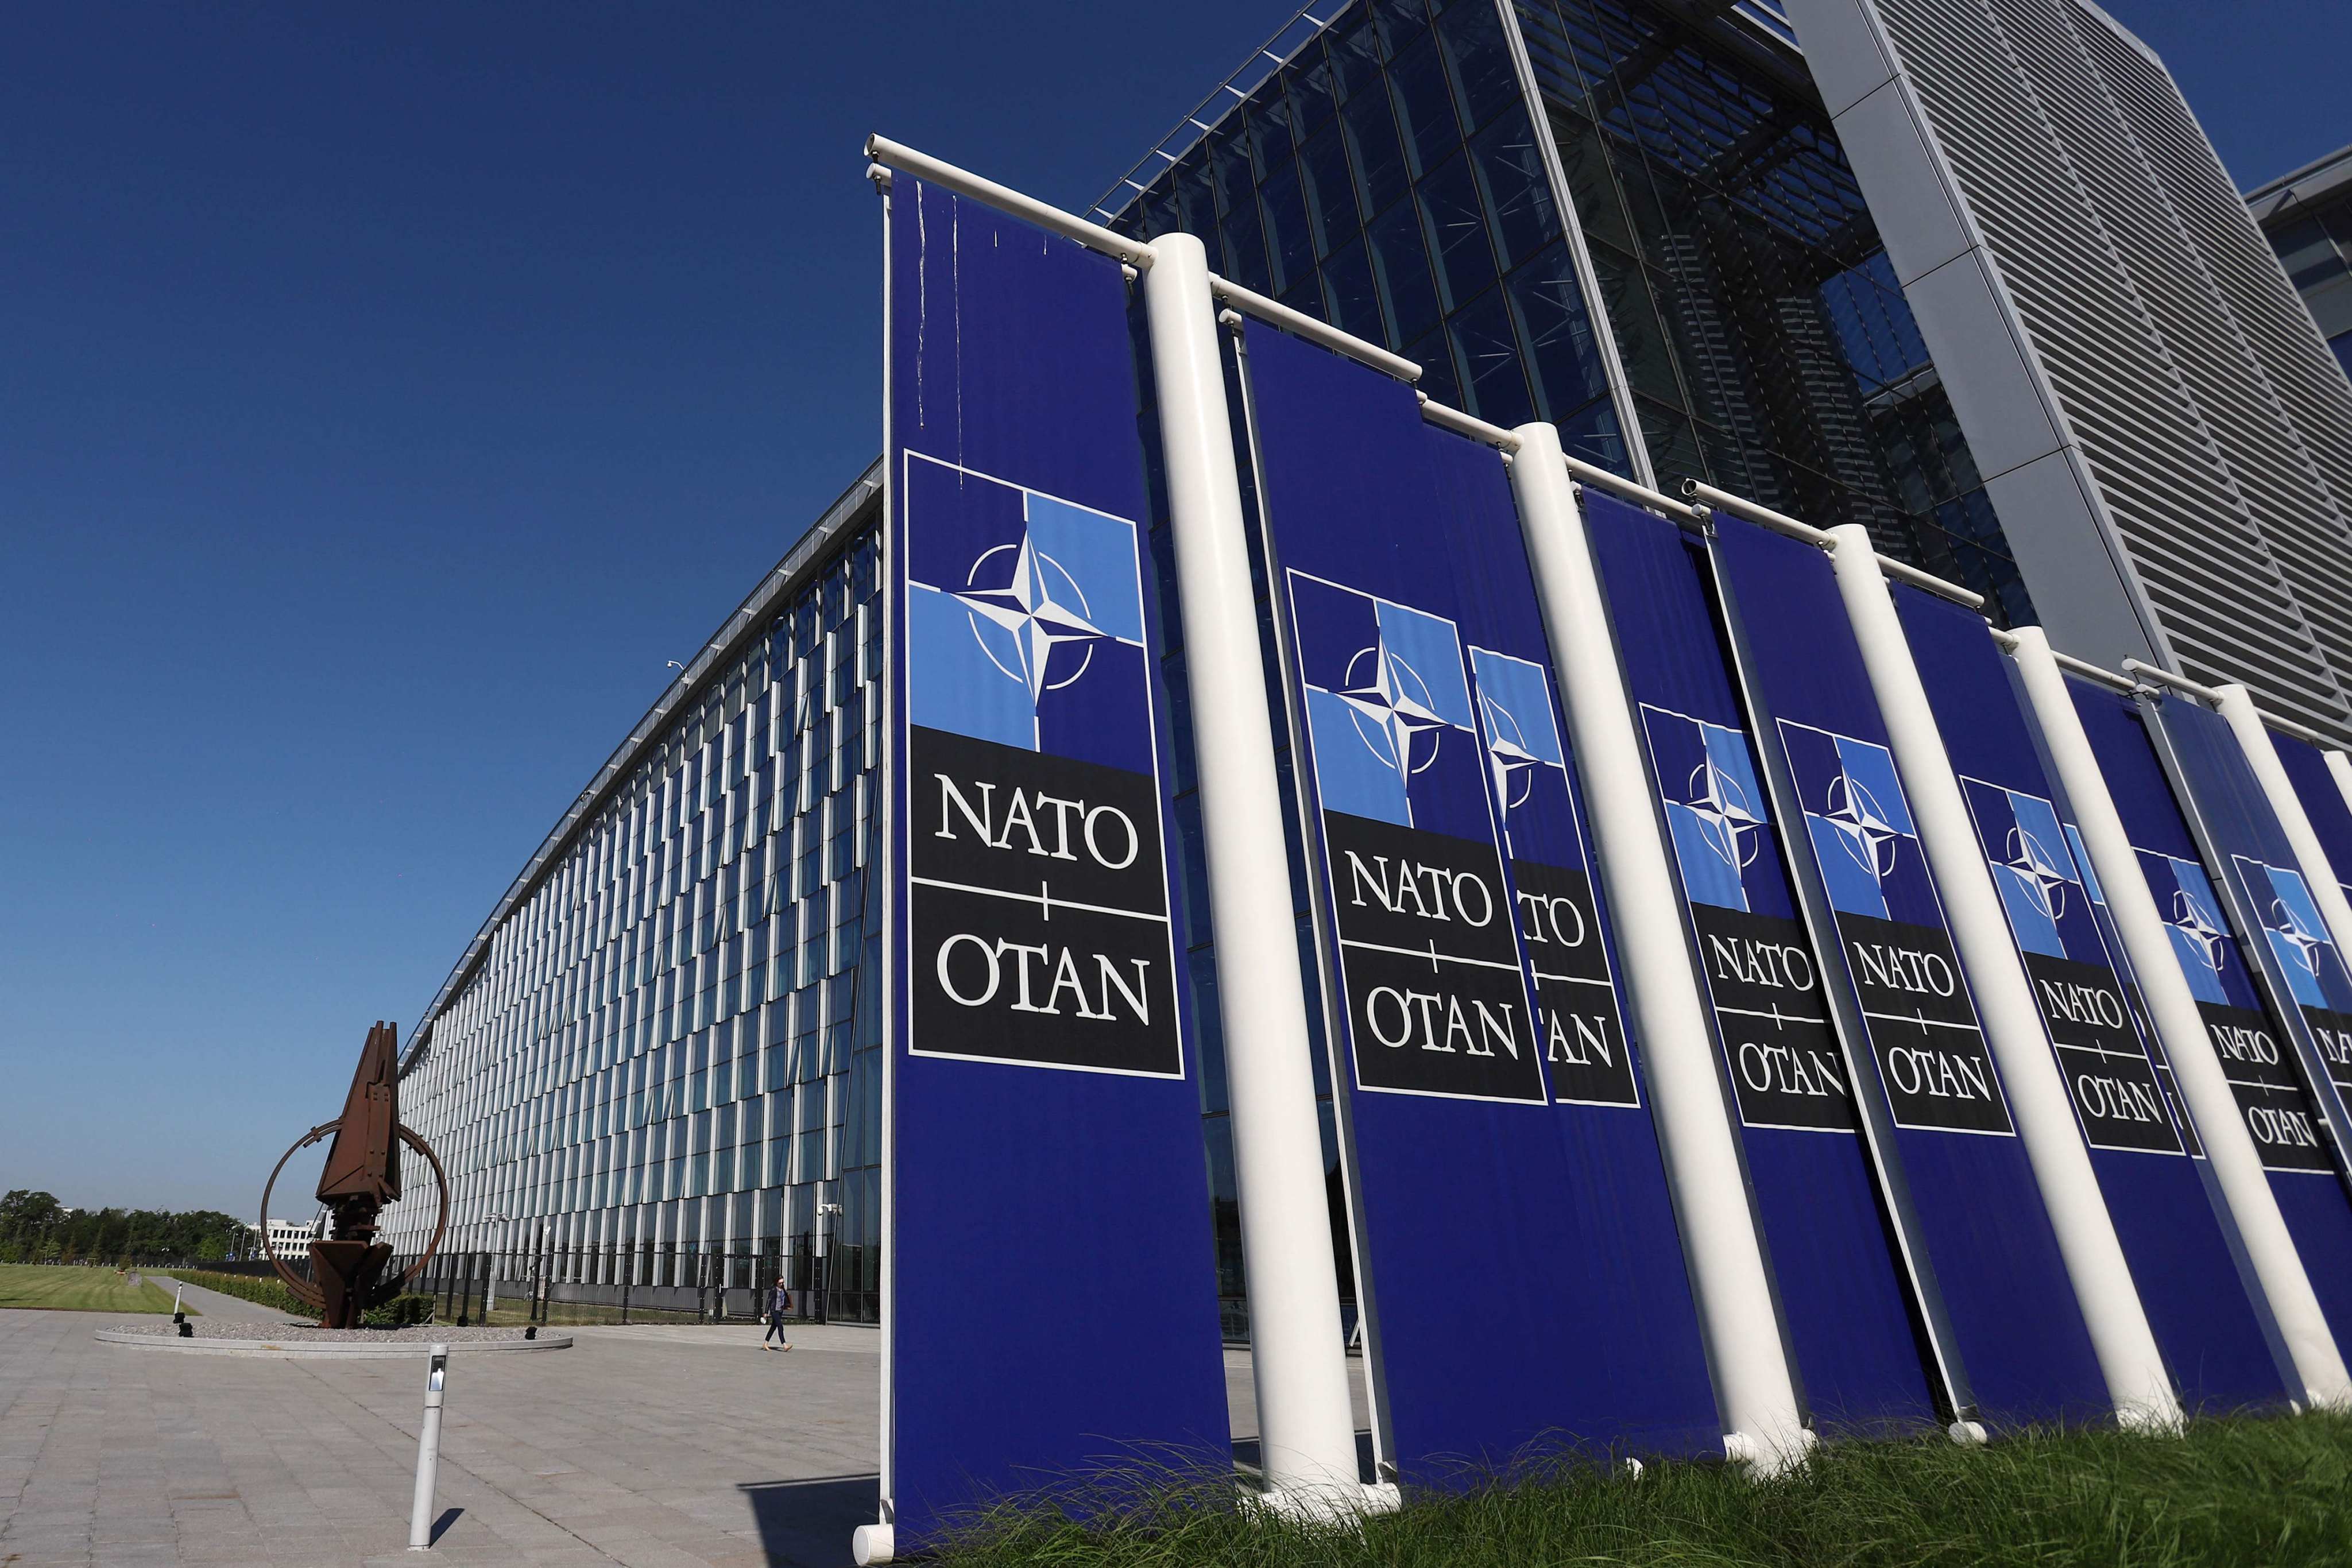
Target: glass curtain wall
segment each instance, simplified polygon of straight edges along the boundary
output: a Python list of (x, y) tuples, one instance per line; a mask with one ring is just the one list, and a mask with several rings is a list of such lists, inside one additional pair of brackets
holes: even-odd
[[(881, 630), (872, 517), (858, 535), (707, 681), (493, 934), (478, 967), (435, 1019), (426, 1052), (402, 1082), (404, 1117), (434, 1144), (452, 1179), (451, 1249), (551, 1255), (559, 1283), (685, 1285), (696, 1253), (808, 1253), (823, 1223), (834, 1314), (871, 1321), (878, 1311), (880, 1009), (876, 857)], [(430, 1196), (389, 1212), (385, 1239), (413, 1252), (432, 1221)]]
[(1620, 472), (1631, 472), (1529, 111), (1493, 0), (1457, 0), (1433, 12), (1417, 0), (1356, 0), (1113, 220), (1113, 226), (1141, 238), (1181, 229), (1206, 241), (1213, 267), (1235, 281), (1421, 362), (1429, 395), (1507, 427), (1540, 416), (1558, 424), (1572, 452)]
[[(2000, 525), (1853, 180), (1797, 56), (1760, 37), (1739, 48), (1729, 22), (1685, 21), (1639, 0), (1519, 0), (1515, 11), (1652, 460), (1662, 484), (1692, 475), (1823, 525), (1863, 522), (1888, 552), (1979, 589), (2004, 622), (2033, 618)], [(1572, 453), (1623, 474), (1632, 471), (1542, 152), (1495, 0), (1354, 0), (1116, 215), (1112, 225), (1141, 238), (1177, 229), (1202, 236), (1224, 276), (1420, 361), (1429, 394), (1506, 427), (1534, 416), (1555, 422)]]
[(1864, 523), (1886, 552), (1978, 589), (2003, 621), (2032, 620), (2031, 607), (1990, 503), (1843, 152), (1797, 57), (1758, 42), (1746, 47), (1728, 23), (1687, 21), (1638, 0), (1515, 0), (1520, 27), (1651, 455), (1661, 480), (1691, 475), (1822, 526)]

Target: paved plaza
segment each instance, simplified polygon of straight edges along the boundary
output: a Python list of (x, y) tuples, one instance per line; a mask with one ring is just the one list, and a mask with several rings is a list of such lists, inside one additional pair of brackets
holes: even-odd
[[(832, 1568), (847, 1563), (850, 1530), (876, 1517), (877, 1334), (868, 1328), (797, 1327), (791, 1355), (761, 1352), (758, 1327), (637, 1326), (573, 1329), (574, 1348), (551, 1353), (452, 1358), (437, 1492), (439, 1535), (430, 1558), (404, 1551), (423, 1390), (423, 1359), (334, 1362), (201, 1354), (98, 1343), (92, 1334), (116, 1318), (85, 1312), (0, 1312), (0, 1565), (243, 1563), (300, 1565), (459, 1563)], [(197, 1309), (255, 1321), (273, 1315), (245, 1302), (190, 1292)]]
[[(424, 1383), (422, 1359), (341, 1361), (191, 1354), (96, 1343), (95, 1331), (121, 1320), (103, 1313), (0, 1310), (0, 1568), (46, 1568), (51, 1564), (626, 1564), (633, 1568), (831, 1568), (849, 1563), (850, 1531), (877, 1515), (878, 1333), (855, 1326), (795, 1326), (791, 1354), (761, 1352), (758, 1326), (645, 1325), (563, 1329), (575, 1346), (557, 1352), (453, 1357), (446, 1391), (433, 1555), (404, 1551)], [(1246, 1352), (1227, 1351), (1227, 1382), (1240, 1454), (1252, 1457), (1255, 1427)], [(297, 1321), (243, 1301), (191, 1288), (187, 1303), (203, 1313), (243, 1322)]]

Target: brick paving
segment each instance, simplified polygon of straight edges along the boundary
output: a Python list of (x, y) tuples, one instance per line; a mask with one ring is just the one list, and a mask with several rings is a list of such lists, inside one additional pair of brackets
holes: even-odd
[(870, 1329), (800, 1325), (791, 1355), (759, 1351), (757, 1327), (574, 1328), (574, 1348), (548, 1354), (458, 1359), (450, 1369), (436, 1504), (443, 1522), (431, 1557), (404, 1550), (423, 1390), (420, 1361), (319, 1362), (181, 1354), (95, 1343), (106, 1314), (0, 1310), (0, 1565), (229, 1563), (302, 1564), (626, 1564), (655, 1568), (829, 1568), (847, 1563), (850, 1529), (875, 1517), (877, 1336)]

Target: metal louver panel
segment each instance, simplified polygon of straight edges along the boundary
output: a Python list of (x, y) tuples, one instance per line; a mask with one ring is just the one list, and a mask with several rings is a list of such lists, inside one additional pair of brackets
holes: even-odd
[(2084, 0), (1878, 0), (1875, 7), (1937, 142), (2173, 652), (2188, 673), (2207, 680), (2244, 679), (2271, 709), (2342, 738), (2352, 737), (2352, 390), (2347, 383), (2161, 63)]

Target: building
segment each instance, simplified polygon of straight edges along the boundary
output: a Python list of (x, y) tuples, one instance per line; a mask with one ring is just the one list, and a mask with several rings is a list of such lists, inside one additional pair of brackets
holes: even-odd
[[(300, 1222), (280, 1218), (269, 1220), (267, 1238), (268, 1247), (279, 1256), (292, 1261), (307, 1259), (309, 1242), (325, 1236), (327, 1217), (323, 1209), (308, 1221)], [(246, 1228), (250, 1234), (250, 1255), (257, 1258), (266, 1256), (262, 1226), (249, 1223)]]
[[(848, 488), (724, 622), (565, 812), (482, 925), (414, 1031), (403, 1060), (403, 1117), (432, 1142), (449, 1173), (454, 1210), (446, 1249), (542, 1257), (554, 1286), (751, 1284), (827, 1239), (834, 1316), (876, 1316), (878, 1180), (878, 963), (873, 956), (873, 786), (878, 756), (877, 465)], [(436, 1204), (412, 1170), (410, 1196), (385, 1214), (384, 1235), (404, 1254), (422, 1249)], [(719, 1281), (696, 1273), (710, 1255), (733, 1260)]]
[(2253, 189), (2247, 196), (2248, 206), (2341, 365), (2352, 373), (2352, 147), (2347, 147)]
[[(1696, 476), (1819, 524), (1864, 523), (1887, 552), (1983, 591), (1996, 618), (2046, 623), (2059, 647), (2105, 664), (2151, 655), (2200, 677), (2249, 679), (2273, 710), (2352, 740), (2352, 395), (2159, 62), (2083, 0), (1351, 0), (1292, 20), (1104, 196), (1095, 215), (1128, 234), (1196, 233), (1226, 277), (1420, 361), (1430, 394), (1499, 424), (1549, 419), (1579, 455), (1662, 488)], [(871, 881), (879, 466), (855, 484), (737, 611), (576, 800), (476, 936), (412, 1037), (403, 1102), (451, 1168), (457, 1249), (554, 1254), (554, 1278), (582, 1287), (687, 1283), (694, 1257), (728, 1256), (726, 1284), (826, 1251), (833, 1315), (873, 1316), (878, 1253), (878, 1028)], [(1242, 1291), (1213, 1006), (1202, 1006), (1208, 1154), (1228, 1298)], [(389, 1223), (410, 1251), (431, 1218), (412, 1200)], [(1205, 930), (1194, 930), (1193, 972), (1214, 984)], [(1198, 813), (1177, 800), (1178, 831), (1197, 846)]]
[(1206, 237), (1229, 277), (1423, 361), (1432, 395), (1507, 425), (1535, 413), (1559, 424), (1579, 455), (1654, 484), (1696, 476), (1824, 526), (1865, 522), (1892, 554), (1985, 591), (2010, 621), (2041, 621), (2062, 648), (2109, 664), (2137, 655), (2209, 679), (2246, 679), (2276, 712), (2352, 739), (2352, 398), (2160, 59), (2084, 0), (1515, 0), (1504, 5), (1360, 0), (1319, 23), (1298, 17), (1103, 198), (1097, 214), (1143, 236), (1178, 227)]

